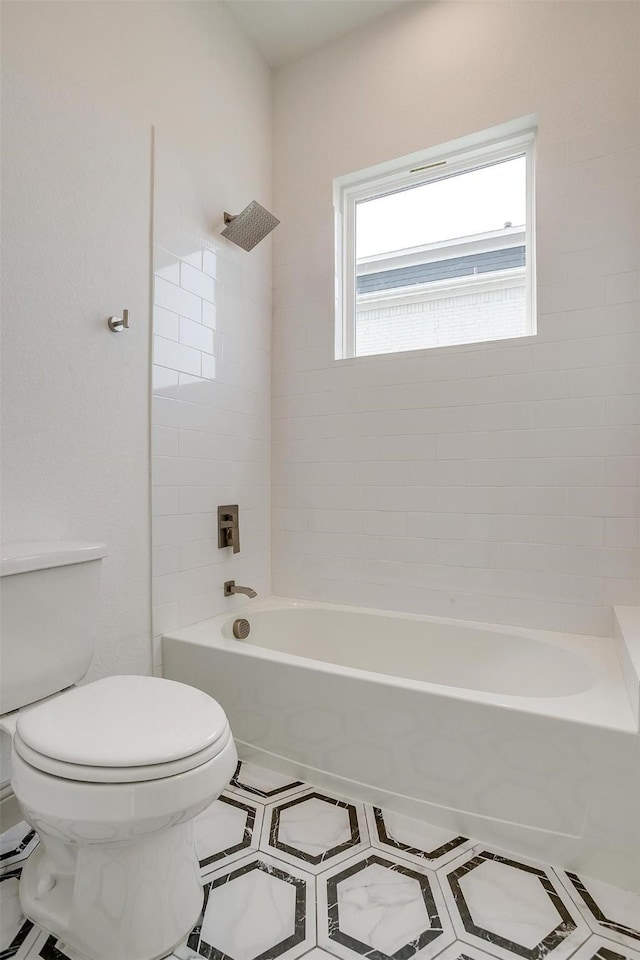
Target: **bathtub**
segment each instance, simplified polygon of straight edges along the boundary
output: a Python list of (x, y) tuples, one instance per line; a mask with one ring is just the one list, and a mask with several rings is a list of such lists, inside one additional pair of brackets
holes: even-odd
[[(226, 710), (242, 757), (330, 789), (442, 826), (478, 840), (635, 889), (640, 888), (640, 744), (633, 658), (621, 656), (626, 640), (580, 636), (270, 597), (167, 635), (162, 640), (163, 675), (194, 685), (215, 697)], [(234, 639), (233, 620), (245, 617), (251, 628), (246, 640)]]

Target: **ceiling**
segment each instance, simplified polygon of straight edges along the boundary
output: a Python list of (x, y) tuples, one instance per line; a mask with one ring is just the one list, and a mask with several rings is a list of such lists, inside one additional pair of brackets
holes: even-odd
[(235, 18), (271, 67), (280, 67), (325, 44), (387, 13), (409, 0), (225, 0)]

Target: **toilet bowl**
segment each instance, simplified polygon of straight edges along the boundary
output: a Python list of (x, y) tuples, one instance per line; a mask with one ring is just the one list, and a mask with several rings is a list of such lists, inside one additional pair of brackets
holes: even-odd
[(236, 750), (224, 711), (214, 699), (189, 685), (149, 676), (112, 676), (76, 687), (89, 670), (94, 650), (101, 564), (108, 551), (103, 544), (72, 541), (3, 544), (0, 559), (0, 645), (3, 671), (0, 675), (1, 729), (12, 737), (11, 784), (25, 817), (39, 833), (41, 842), (24, 866), (18, 891), (24, 915), (65, 943), (72, 953), (88, 960), (154, 960), (168, 955), (188, 934), (200, 915), (203, 899), (192, 820), (218, 797), (232, 776), (237, 762)]
[(203, 898), (192, 820), (218, 797), (231, 778), (238, 759), (226, 716), (216, 701), (192, 687), (164, 679), (139, 676), (115, 676), (72, 689), (18, 712), (15, 716), (11, 764), (13, 789), (27, 820), (38, 832), (42, 841), (25, 865), (20, 883), (20, 901), (25, 914), (88, 960), (153, 960), (167, 955), (187, 936), (200, 914)]

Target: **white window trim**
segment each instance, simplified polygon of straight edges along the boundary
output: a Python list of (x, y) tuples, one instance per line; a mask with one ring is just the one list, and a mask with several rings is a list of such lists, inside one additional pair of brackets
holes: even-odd
[(525, 242), (527, 251), (525, 274), (527, 311), (525, 337), (536, 334), (535, 203), (535, 143), (537, 119), (532, 115), (437, 147), (338, 178), (334, 182), (334, 198), (336, 242), (335, 359), (367, 359), (367, 356), (355, 357), (356, 294), (355, 226), (357, 202), (378, 197), (442, 178), (446, 163), (446, 175), (521, 155), (526, 155), (526, 221)]

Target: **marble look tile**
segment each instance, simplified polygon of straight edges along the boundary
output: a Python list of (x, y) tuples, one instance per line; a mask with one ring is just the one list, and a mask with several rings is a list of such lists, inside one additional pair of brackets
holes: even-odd
[(204, 876), (213, 870), (244, 857), (252, 850), (257, 850), (260, 838), (264, 808), (259, 804), (228, 794), (223, 794), (210, 807), (197, 817), (194, 824), (197, 850), (201, 868)]
[(368, 847), (368, 835), (363, 804), (343, 800), (315, 790), (284, 801), (267, 806), (261, 848), (275, 856), (290, 863), (296, 863), (313, 873), (318, 873)]
[(610, 940), (596, 935), (590, 937), (582, 947), (573, 955), (572, 960), (640, 960), (640, 951), (634, 950)]
[[(173, 953), (175, 960), (266, 960), (329, 959), (410, 960), (415, 956), (440, 960), (546, 960), (640, 960), (640, 895), (492, 851), (425, 824), (331, 796), (298, 781), (250, 764), (241, 764), (235, 775), (236, 784), (196, 820), (198, 852), (203, 863), (206, 903), (200, 921), (187, 941)], [(26, 824), (17, 825), (0, 838), (0, 960), (83, 960), (64, 944), (24, 918), (19, 906), (18, 883), (23, 863), (39, 841)], [(317, 912), (313, 897), (318, 886)]]
[(640, 893), (621, 890), (604, 882), (578, 877), (575, 873), (557, 871), (559, 876), (570, 895), (594, 932), (610, 940), (636, 950), (640, 950)]
[(490, 954), (458, 939), (456, 940), (442, 952), (438, 954), (438, 960), (490, 960)]
[[(40, 931), (39, 935), (30, 950), (25, 956), (25, 960), (58, 960), (87, 960), (82, 955), (73, 950), (54, 936), (44, 931)], [(17, 957), (16, 960), (23, 960), (23, 957)]]
[(231, 957), (235, 960), (253, 960), (259, 956), (264, 960), (294, 960), (315, 945), (314, 877), (261, 853), (243, 860), (214, 874), (204, 888), (205, 899), (202, 916), (184, 947), (193, 953), (178, 953), (179, 957), (199, 956), (214, 958)]
[(27, 858), (40, 841), (36, 833), (26, 822), (22, 821), (0, 835), (0, 869), (6, 868)]
[(444, 829), (388, 811), (367, 805), (366, 812), (371, 845), (386, 853), (408, 861), (430, 867), (434, 869), (456, 858), (464, 851), (472, 848), (473, 841)]
[(591, 935), (588, 927), (551, 870), (478, 848), (437, 871), (459, 938), (501, 958), (523, 957), (527, 960), (538, 960), (549, 955), (562, 960), (574, 952)]
[(358, 955), (384, 960), (388, 958), (433, 957), (454, 940), (454, 935), (435, 875), (404, 863), (396, 862), (371, 851), (368, 856), (353, 859), (335, 869), (318, 876), (318, 945), (346, 960), (352, 960)]
[(302, 791), (309, 789), (309, 785), (278, 772), (266, 769), (245, 761), (239, 761), (238, 765), (228, 788), (229, 792), (238, 793), (255, 801), (263, 803), (293, 795)]
[(202, 955), (189, 947), (185, 943), (174, 950), (175, 951), (171, 954), (171, 958), (176, 958), (176, 960), (200, 960)]
[[(82, 955), (73, 950), (61, 941), (38, 926), (33, 924), (29, 921), (24, 921), (29, 925), (29, 929), (23, 940), (6, 949), (0, 949), (0, 960), (87, 960)], [(1, 904), (4, 910), (4, 898)]]

